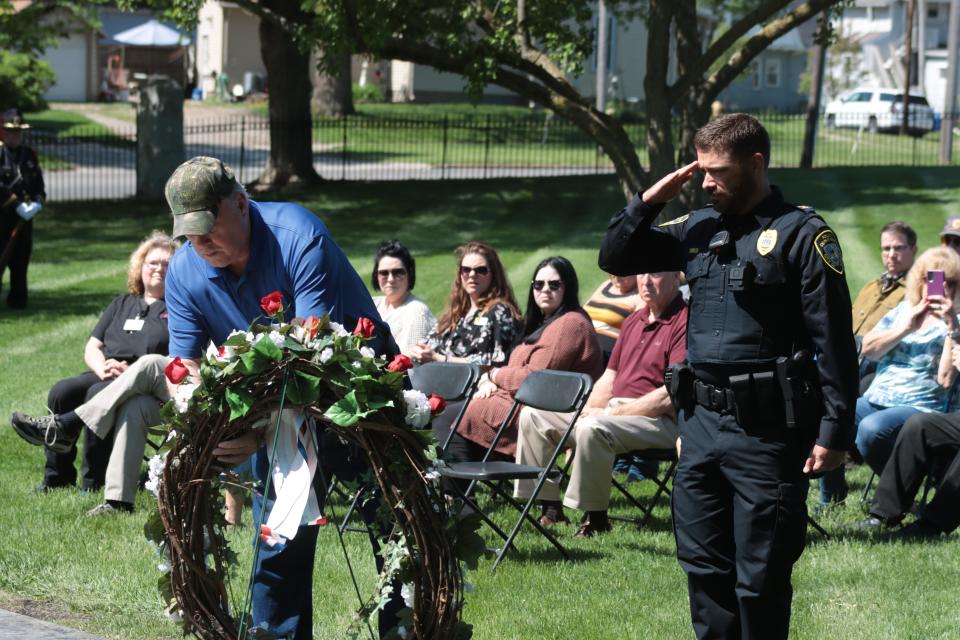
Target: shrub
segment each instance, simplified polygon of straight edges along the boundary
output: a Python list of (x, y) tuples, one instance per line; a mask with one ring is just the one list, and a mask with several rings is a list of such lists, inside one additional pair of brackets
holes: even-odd
[(56, 82), (57, 77), (52, 67), (47, 63), (25, 54), (0, 51), (0, 110), (12, 107), (17, 107), (25, 112), (42, 110), (48, 106), (42, 95)]
[(356, 103), (366, 103), (385, 102), (385, 96), (383, 90), (376, 84), (368, 83), (362, 86), (358, 84), (353, 84), (352, 91), (353, 101)]

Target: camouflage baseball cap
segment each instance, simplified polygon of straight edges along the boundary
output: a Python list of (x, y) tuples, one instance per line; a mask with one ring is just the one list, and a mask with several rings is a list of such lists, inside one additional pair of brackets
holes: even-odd
[(233, 192), (237, 183), (233, 172), (219, 159), (203, 156), (198, 156), (186, 161), (177, 168), (168, 180), (165, 187), (165, 195), (173, 217), (173, 235), (176, 237), (188, 235), (205, 235), (211, 230), (215, 223), (220, 202)]

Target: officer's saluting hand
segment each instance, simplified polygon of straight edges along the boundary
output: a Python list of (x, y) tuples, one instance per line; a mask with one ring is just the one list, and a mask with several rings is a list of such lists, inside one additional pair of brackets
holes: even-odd
[[(697, 160), (663, 177), (612, 217), (600, 252), (599, 267), (615, 275), (674, 270), (684, 270), (691, 289), (686, 364), (671, 371), (667, 383), (678, 412), (682, 450), (674, 488), (674, 518), (679, 560), (688, 577), (694, 628), (699, 638), (787, 638), (792, 591), (789, 577), (805, 543), (807, 475), (838, 467), (852, 439), (858, 375), (849, 298), (837, 236), (812, 209), (788, 204), (767, 177), (771, 145), (766, 131), (752, 115), (732, 114), (707, 123), (696, 135)], [(698, 170), (704, 172), (703, 187), (712, 205), (654, 227), (653, 222), (666, 203), (677, 196)]]

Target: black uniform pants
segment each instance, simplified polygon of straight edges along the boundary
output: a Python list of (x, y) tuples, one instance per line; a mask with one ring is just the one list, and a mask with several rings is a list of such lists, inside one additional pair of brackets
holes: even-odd
[(682, 447), (672, 498), (674, 525), (679, 561), (687, 576), (693, 626), (698, 639), (725, 639), (773, 640), (787, 638), (792, 597), (791, 572), (805, 545), (807, 479), (802, 473), (803, 460), (807, 453), (799, 435), (777, 424), (756, 432), (746, 432), (733, 418), (697, 406), (690, 416), (681, 415), (680, 428)]
[(939, 478), (934, 498), (921, 509), (922, 517), (948, 533), (960, 526), (960, 436), (960, 413), (943, 414), (935, 413), (922, 413), (908, 419), (897, 438), (892, 454), (884, 468), (878, 483), (870, 513), (885, 520), (898, 520), (908, 512), (925, 478), (937, 469)]
[[(12, 207), (0, 211), (0, 253), (6, 249), (8, 242), (15, 242), (8, 266), (10, 273), (9, 292), (7, 298), (7, 306), (14, 308), (24, 308), (27, 303), (27, 271), (32, 249), (32, 221), (28, 222), (21, 227), (15, 238), (11, 240), (11, 235), (21, 220)], [(0, 268), (0, 292), (2, 289), (4, 270)]]
[[(57, 382), (48, 393), (48, 407), (55, 415), (72, 411), (95, 395), (100, 390), (107, 386), (112, 380), (102, 380), (91, 370), (80, 375)], [(88, 490), (96, 490), (104, 485), (106, 468), (108, 464), (113, 442), (113, 430), (106, 440), (102, 440), (90, 430), (85, 427), (81, 473), (81, 488)], [(70, 450), (64, 453), (55, 453), (49, 449), (45, 449), (46, 459), (43, 484), (49, 488), (75, 485), (77, 474), (74, 464), (77, 448), (75, 444)]]

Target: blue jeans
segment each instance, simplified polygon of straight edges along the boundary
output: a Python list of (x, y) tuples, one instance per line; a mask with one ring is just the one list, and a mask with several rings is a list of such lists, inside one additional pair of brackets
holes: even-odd
[[(301, 526), (293, 539), (288, 541), (282, 550), (262, 544), (255, 562), (252, 608), (253, 625), (267, 623), (267, 629), (277, 637), (299, 640), (312, 639), (312, 586), (316, 543), (319, 531), (319, 526)], [(321, 430), (319, 434), (319, 466), (314, 485), (322, 511), (327, 484), (334, 475), (342, 481), (359, 480), (361, 474), (367, 467), (366, 459), (358, 449), (342, 444), (331, 431)], [(378, 537), (386, 537), (385, 526), (377, 522), (377, 510), (380, 500), (376, 497), (364, 503), (359, 509), (361, 517), (366, 522), (378, 572), (382, 570), (383, 564)], [(384, 638), (398, 623), (397, 613), (404, 607), (399, 580), (395, 580), (390, 602), (380, 613), (378, 624), (380, 636)], [(269, 470), (269, 459), (264, 446), (251, 458), (254, 476), (264, 486)], [(257, 536), (260, 530), (260, 516), (263, 494), (255, 491), (253, 499), (254, 531)], [(276, 495), (271, 486), (267, 514)], [(336, 521), (327, 526), (337, 527)]]
[[(856, 432), (856, 445), (861, 454), (873, 470), (879, 474), (890, 455), (897, 435), (907, 419), (920, 411), (910, 406), (897, 406), (886, 408), (874, 405), (861, 396), (857, 401), (855, 416)], [(848, 489), (843, 465), (834, 470), (826, 473), (820, 478), (820, 504), (827, 504), (831, 502), (840, 502), (846, 498)]]

